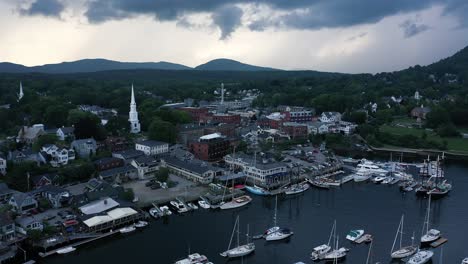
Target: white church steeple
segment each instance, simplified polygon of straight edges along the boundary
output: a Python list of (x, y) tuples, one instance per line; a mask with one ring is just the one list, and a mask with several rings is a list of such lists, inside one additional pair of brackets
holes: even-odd
[(139, 133), (140, 131), (140, 124), (138, 118), (138, 113), (136, 108), (136, 104), (134, 94), (134, 90), (133, 85), (132, 83), (131, 93), (131, 97), (130, 108), (129, 117), (128, 121), (130, 122), (130, 132), (133, 133)]
[(20, 82), (20, 87), (18, 95), (18, 103), (24, 96), (22, 84), (22, 82)]

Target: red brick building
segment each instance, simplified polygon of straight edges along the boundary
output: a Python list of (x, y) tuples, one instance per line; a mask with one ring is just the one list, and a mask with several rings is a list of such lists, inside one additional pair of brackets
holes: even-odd
[(284, 122), (281, 128), (282, 131), (287, 134), (292, 138), (290, 139), (302, 139), (307, 138), (308, 134), (308, 132), (307, 125), (293, 122)]
[(215, 123), (236, 124), (237, 125), (239, 125), (241, 122), (241, 116), (237, 114), (214, 114), (212, 117), (212, 122)]
[(218, 133), (214, 133), (200, 137), (198, 141), (192, 142), (189, 145), (190, 152), (194, 154), (196, 158), (206, 161), (216, 161), (221, 160), (224, 156), (228, 154), (230, 150), (230, 141), (226, 137), (222, 136)]
[(209, 108), (199, 107), (183, 107), (178, 109), (178, 110), (183, 111), (187, 113), (191, 116), (193, 122), (197, 122), (204, 121), (209, 114), (208, 109)]
[(107, 158), (102, 158), (94, 162), (96, 169), (99, 171), (107, 170), (115, 168), (124, 166), (124, 160), (118, 158), (112, 157), (105, 157)]

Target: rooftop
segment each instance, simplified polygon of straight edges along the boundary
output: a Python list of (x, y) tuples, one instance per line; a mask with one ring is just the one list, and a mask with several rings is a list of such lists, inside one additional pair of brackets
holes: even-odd
[(200, 137), (200, 140), (209, 140), (217, 138), (221, 138), (222, 137), (220, 133), (213, 133), (211, 134), (205, 135)]
[(151, 140), (144, 140), (146, 141), (137, 142), (136, 144), (152, 147), (166, 145), (168, 145), (168, 143), (159, 141)]

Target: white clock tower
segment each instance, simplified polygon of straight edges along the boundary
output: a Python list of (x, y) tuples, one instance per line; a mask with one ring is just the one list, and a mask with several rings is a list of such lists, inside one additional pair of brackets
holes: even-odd
[(136, 104), (134, 95), (134, 91), (133, 84), (132, 84), (130, 108), (129, 117), (128, 121), (130, 122), (130, 132), (133, 133), (139, 133), (140, 131), (140, 124), (138, 118), (138, 113), (136, 108)]

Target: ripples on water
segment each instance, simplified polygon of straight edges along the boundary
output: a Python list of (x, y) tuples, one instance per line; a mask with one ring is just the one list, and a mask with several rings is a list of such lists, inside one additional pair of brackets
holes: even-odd
[[(367, 255), (368, 245), (353, 245), (344, 239), (349, 230), (361, 228), (374, 236), (373, 251), (373, 262), (390, 263), (389, 255), (401, 214), (405, 214), (405, 223), (406, 243), (410, 243), (411, 233), (415, 232), (416, 241), (420, 237), (427, 204), (427, 198), (419, 198), (413, 193), (401, 193), (396, 185), (391, 186), (349, 182), (339, 189), (321, 190), (310, 188), (306, 193), (291, 197), (279, 197), (278, 202), (278, 222), (282, 225), (291, 228), (295, 233), (289, 241), (269, 242), (262, 240), (255, 240), (256, 250), (254, 254), (241, 260), (226, 260), (218, 255), (227, 248), (235, 218), (239, 213), (241, 225), (241, 232), (244, 234), (249, 223), (251, 235), (260, 234), (271, 225), (274, 208), (274, 198), (254, 197), (253, 201), (248, 207), (233, 211), (207, 211), (202, 209), (186, 215), (174, 215), (165, 220), (152, 221), (151, 225), (143, 231), (118, 238), (112, 238), (77, 248), (77, 252), (67, 256), (57, 256), (46, 259), (45, 263), (89, 264), (116, 263), (146, 263), (161, 264), (172, 263), (176, 260), (185, 257), (189, 251), (204, 254), (215, 263), (256, 263), (281, 264), (299, 262), (312, 263), (309, 257), (311, 249), (316, 246), (327, 242), (332, 224), (336, 218), (340, 244), (351, 249), (344, 263), (358, 264), (365, 263)], [(433, 201), (431, 219), (433, 226), (442, 231), (444, 237), (450, 240), (443, 247), (444, 264), (458, 264), (468, 253), (468, 176), (468, 165), (453, 164), (447, 166), (446, 175), (454, 184), (454, 190), (445, 198)], [(440, 249), (436, 249), (432, 263), (439, 263)], [(242, 242), (246, 238), (241, 236)]]

